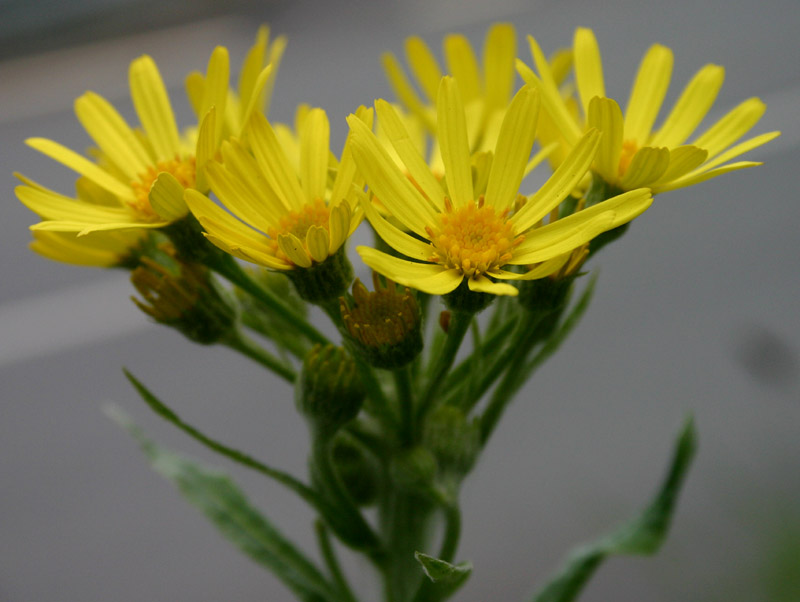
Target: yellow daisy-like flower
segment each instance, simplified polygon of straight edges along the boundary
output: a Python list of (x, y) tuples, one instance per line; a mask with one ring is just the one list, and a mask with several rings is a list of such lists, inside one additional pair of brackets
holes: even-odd
[(612, 187), (624, 190), (645, 186), (657, 193), (692, 185), (731, 171), (761, 164), (749, 161), (729, 162), (734, 158), (777, 137), (780, 132), (769, 132), (733, 145), (758, 122), (767, 107), (759, 98), (752, 98), (743, 102), (690, 142), (685, 144), (711, 108), (724, 79), (724, 68), (711, 64), (701, 68), (685, 88), (659, 129), (653, 128), (669, 84), (674, 56), (669, 48), (658, 44), (651, 46), (642, 61), (629, 97), (624, 117), (617, 102), (606, 96), (600, 52), (594, 35), (590, 29), (578, 28), (575, 33), (573, 46), (575, 75), (583, 120), (571, 113), (558, 91), (552, 72), (538, 44), (531, 35), (528, 39), (538, 75), (521, 61), (516, 62), (518, 70), (525, 81), (539, 88), (543, 95), (543, 103), (569, 144), (575, 144), (585, 128), (596, 128), (604, 133), (593, 170)]
[(270, 33), (268, 25), (262, 25), (257, 32), (255, 43), (249, 50), (242, 65), (236, 90), (229, 88), (227, 72), (211, 71), (204, 75), (196, 70), (187, 76), (185, 83), (187, 94), (198, 120), (202, 119), (212, 104), (219, 104), (218, 94), (225, 94), (223, 117), (218, 125), (221, 129), (223, 139), (233, 136), (240, 137), (250, 115), (255, 111), (261, 111), (264, 115), (268, 115), (274, 83), (287, 42), (286, 36), (279, 36), (270, 43)]
[[(437, 102), (438, 138), (445, 170), (444, 182), (439, 181), (409, 142), (401, 123), (388, 102), (376, 101), (376, 110), (416, 186), (405, 176), (369, 129), (352, 115), (349, 119), (353, 141), (353, 154), (366, 182), (395, 218), (414, 235), (408, 235), (381, 216), (369, 203), (362, 203), (368, 219), (385, 242), (411, 260), (400, 259), (368, 247), (357, 248), (366, 265), (396, 282), (432, 294), (452, 293), (465, 279), (471, 291), (516, 296), (516, 287), (493, 281), (543, 278), (563, 266), (565, 254), (605, 231), (632, 220), (651, 204), (650, 190), (635, 190), (541, 227), (539, 222), (567, 196), (592, 163), (601, 137), (596, 130), (587, 131), (563, 163), (537, 193), (526, 199), (517, 193), (534, 143), (539, 101), (537, 92), (530, 86), (523, 87), (513, 99), (503, 120), (486, 178), (473, 179), (465, 112), (457, 85), (452, 77), (444, 77), (440, 83)], [(523, 266), (541, 264), (526, 273), (507, 271), (504, 266)]]
[[(484, 43), (482, 69), (467, 38), (459, 33), (445, 36), (443, 44), (447, 73), (455, 77), (459, 85), (470, 125), (471, 148), (478, 150), (478, 146), (493, 147), (496, 138), (497, 114), (502, 115), (507, 107), (512, 94), (515, 77), (514, 64), (516, 56), (516, 34), (512, 25), (500, 23), (492, 26), (488, 31)], [(399, 62), (391, 53), (384, 53), (382, 57), (383, 66), (395, 94), (411, 113), (419, 118), (432, 134), (436, 131), (436, 102), (438, 86), (443, 74), (441, 67), (428, 46), (418, 37), (409, 37), (405, 43), (406, 57), (412, 73), (426, 98), (422, 100), (414, 89)]]
[(33, 226), (33, 230), (72, 232), (82, 235), (92, 232), (138, 228), (161, 228), (185, 216), (188, 210), (183, 200), (184, 189), (205, 188), (204, 175), (205, 164), (215, 153), (220, 143), (221, 131), (216, 113), (224, 111), (229, 65), (227, 49), (218, 46), (212, 54), (208, 67), (209, 81), (213, 73), (216, 86), (209, 89), (209, 103), (194, 144), (189, 144), (180, 136), (166, 88), (153, 59), (145, 54), (130, 64), (129, 77), (132, 101), (144, 131), (132, 129), (108, 101), (94, 92), (86, 92), (75, 101), (75, 112), (83, 127), (99, 148), (99, 159), (94, 161), (56, 142), (43, 138), (31, 138), (26, 141), (28, 145), (70, 168), (108, 194), (108, 203), (99, 204), (58, 194), (23, 178), (24, 185), (17, 187), (16, 193), (21, 202), (45, 220)]
[[(270, 123), (261, 113), (253, 113), (245, 130), (252, 156), (236, 138), (221, 145), (222, 162), (211, 161), (206, 169), (211, 188), (229, 213), (204, 195), (192, 190), (186, 192), (186, 203), (203, 227), (209, 241), (234, 256), (276, 270), (307, 268), (324, 261), (341, 247), (360, 222), (362, 216), (353, 199), (357, 174), (350, 152), (349, 137), (342, 153), (341, 162), (335, 163), (336, 177), (329, 185), (329, 121), (323, 109), (311, 109), (306, 116), (300, 132), (299, 169), (295, 168)], [(371, 124), (371, 110), (361, 110), (358, 114)]]

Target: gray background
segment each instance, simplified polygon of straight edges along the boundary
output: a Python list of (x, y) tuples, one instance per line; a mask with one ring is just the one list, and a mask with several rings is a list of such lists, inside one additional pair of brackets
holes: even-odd
[[(684, 601), (777, 600), (776, 583), (799, 577), (800, 560), (785, 553), (800, 538), (800, 446), (797, 192), (800, 90), (799, 13), (796, 0), (746, 1), (469, 2), (413, 0), (406, 2), (234, 3), (200, 11), (206, 19), (177, 26), (152, 11), (155, 5), (174, 17), (176, 3), (147, 3), (147, 19), (130, 19), (132, 34), (95, 42), (78, 35), (59, 51), (22, 54), (9, 45), (0, 69), (0, 179), (6, 197), (2, 209), (0, 318), (0, 602), (59, 601), (288, 600), (290, 595), (276, 579), (239, 554), (162, 479), (150, 471), (134, 443), (103, 416), (101, 406), (113, 400), (164, 444), (229, 469), (271, 518), (311, 550), (310, 511), (279, 487), (224, 463), (149, 414), (120, 373), (124, 364), (193, 424), (278, 466), (303, 475), (307, 437), (285, 385), (223, 349), (191, 347), (176, 333), (151, 325), (130, 303), (125, 275), (51, 263), (25, 250), (33, 217), (12, 195), (14, 169), (67, 193), (72, 188), (73, 175), (22, 144), (27, 136), (45, 136), (79, 149), (90, 143), (71, 112), (71, 101), (88, 88), (100, 92), (132, 117), (126, 86), (128, 61), (145, 52), (153, 55), (166, 78), (181, 123), (191, 122), (181, 86), (184, 73), (204, 66), (214, 45), (227, 44), (237, 65), (262, 21), (290, 37), (270, 117), (288, 122), (298, 101), (323, 106), (331, 117), (335, 147), (340, 147), (346, 130), (344, 116), (359, 104), (390, 95), (377, 58), (383, 49), (401, 54), (403, 37), (417, 33), (437, 49), (444, 32), (463, 31), (479, 46), (489, 22), (506, 19), (518, 27), (520, 56), (526, 58), (524, 35), (532, 32), (548, 52), (569, 42), (574, 26), (592, 26), (603, 50), (608, 93), (625, 98), (641, 54), (656, 40), (675, 49), (675, 68), (668, 103), (706, 61), (726, 65), (728, 76), (711, 117), (756, 94), (770, 106), (756, 133), (782, 128), (783, 137), (749, 156), (767, 164), (681, 191), (664, 194), (620, 242), (605, 250), (593, 265), (601, 271), (594, 303), (575, 334), (518, 397), (463, 491), (465, 531), (457, 558), (474, 562), (475, 574), (456, 600), (523, 600), (558, 566), (568, 549), (599, 534), (638, 510), (660, 479), (674, 436), (688, 412), (695, 412), (701, 445), (667, 544), (655, 559), (613, 559), (601, 568), (582, 599), (590, 602), (613, 600)], [(369, 600), (377, 596), (369, 567), (348, 559), (347, 569)], [(13, 18), (9, 1), (0, 8)]]

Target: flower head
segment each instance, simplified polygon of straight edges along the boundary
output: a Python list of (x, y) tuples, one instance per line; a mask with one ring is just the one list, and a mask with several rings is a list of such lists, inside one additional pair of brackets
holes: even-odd
[(575, 77), (583, 118), (572, 113), (559, 91), (552, 71), (534, 37), (528, 38), (538, 75), (520, 60), (517, 67), (524, 80), (540, 89), (543, 95), (543, 105), (569, 144), (575, 145), (585, 128), (598, 128), (603, 134), (593, 170), (611, 186), (624, 191), (647, 185), (656, 193), (695, 184), (727, 172), (760, 164), (748, 161), (729, 163), (732, 159), (775, 138), (780, 132), (766, 133), (736, 144), (757, 122), (765, 111), (765, 104), (756, 97), (743, 102), (690, 142), (686, 143), (711, 108), (724, 79), (724, 68), (713, 64), (705, 65), (691, 80), (660, 127), (653, 129), (671, 78), (673, 57), (671, 49), (658, 44), (651, 46), (642, 61), (630, 94), (624, 116), (617, 102), (606, 96), (600, 52), (594, 35), (590, 29), (580, 28), (575, 31), (573, 47)]
[[(218, 147), (220, 135), (215, 112), (225, 109), (222, 105), (209, 104), (193, 145), (180, 136), (166, 89), (154, 60), (146, 54), (130, 64), (129, 77), (132, 100), (143, 130), (133, 129), (107, 100), (93, 92), (87, 92), (75, 101), (75, 112), (80, 122), (99, 148), (94, 161), (44, 137), (27, 139), (28, 145), (75, 171), (106, 195), (106, 203), (95, 203), (58, 194), (22, 177), (24, 184), (15, 190), (20, 201), (44, 219), (32, 229), (86, 234), (90, 232), (142, 228), (162, 228), (185, 216), (188, 211), (183, 200), (184, 189), (204, 188), (204, 165)], [(211, 56), (208, 72), (221, 74), (215, 80), (221, 92), (215, 96), (223, 99), (227, 91), (228, 56), (226, 48), (218, 47)]]
[[(516, 33), (511, 24), (497, 23), (487, 31), (483, 49), (483, 63), (481, 67), (467, 38), (460, 34), (451, 34), (444, 37), (443, 46), (447, 74), (453, 75), (458, 82), (469, 121), (472, 148), (493, 146), (496, 134), (497, 116), (504, 112), (512, 95), (515, 77), (514, 64), (516, 53)], [(383, 66), (394, 92), (407, 109), (421, 120), (431, 133), (436, 132), (436, 102), (438, 86), (443, 74), (441, 67), (428, 46), (418, 36), (407, 38), (405, 45), (406, 58), (419, 87), (424, 93), (425, 99), (420, 98), (409, 81), (397, 59), (390, 53), (385, 53), (382, 57)]]
[[(235, 256), (271, 269), (286, 271), (311, 267), (333, 256), (360, 222), (361, 212), (351, 202), (356, 173), (347, 141), (340, 162), (330, 161), (328, 118), (322, 109), (311, 109), (304, 120), (300, 135), (299, 165), (295, 165), (281, 144), (272, 126), (261, 113), (253, 113), (245, 132), (252, 156), (236, 138), (226, 142), (221, 147), (222, 162), (212, 161), (207, 168), (209, 183), (222, 204), (230, 213), (200, 193), (192, 190), (187, 191), (186, 200), (192, 212), (204, 228), (206, 237), (218, 247)], [(336, 170), (336, 178), (329, 184), (329, 167)], [(371, 111), (363, 110), (358, 113), (371, 122)]]
[[(616, 197), (543, 226), (540, 221), (572, 191), (593, 161), (600, 137), (596, 129), (586, 133), (554, 175), (529, 199), (518, 194), (534, 141), (539, 101), (535, 89), (525, 85), (513, 99), (500, 128), (494, 152), (481, 162), (473, 178), (473, 161), (470, 155), (465, 113), (456, 82), (451, 76), (442, 78), (438, 96), (438, 139), (445, 168), (444, 181), (439, 181), (414, 149), (405, 145), (402, 127), (395, 117), (394, 144), (416, 186), (409, 181), (367, 127), (357, 119), (349, 117), (355, 159), (371, 190), (379, 197), (390, 212), (412, 235), (393, 226), (367, 203), (363, 203), (367, 217), (380, 237), (389, 245), (412, 260), (402, 260), (368, 247), (357, 248), (366, 265), (398, 283), (433, 294), (451, 293), (465, 281), (470, 291), (503, 295), (517, 295), (516, 287), (494, 281), (541, 278), (562, 267), (564, 255), (602, 232), (622, 224), (644, 211), (652, 200), (648, 190), (639, 190)], [(394, 120), (391, 105), (380, 100), (375, 103), (379, 119), (389, 124)], [(536, 268), (524, 273), (506, 270), (504, 266), (522, 266), (540, 262)]]

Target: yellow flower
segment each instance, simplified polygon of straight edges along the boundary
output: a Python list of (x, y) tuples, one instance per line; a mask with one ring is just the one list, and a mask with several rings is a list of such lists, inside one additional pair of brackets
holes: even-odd
[[(236, 91), (228, 88), (228, 74), (210, 70), (206, 76), (196, 70), (187, 76), (185, 83), (187, 94), (197, 118), (201, 120), (212, 104), (224, 104), (223, 117), (218, 125), (221, 129), (223, 139), (233, 136), (240, 137), (244, 126), (254, 111), (261, 111), (264, 115), (268, 115), (274, 83), (287, 42), (285, 36), (279, 36), (269, 44), (270, 31), (268, 25), (262, 25), (258, 31), (254, 45), (250, 48), (242, 65)], [(214, 96), (225, 93), (225, 98), (223, 103)]]
[(755, 125), (765, 111), (765, 104), (756, 97), (743, 102), (690, 142), (685, 144), (711, 108), (724, 79), (724, 68), (711, 64), (700, 69), (685, 88), (659, 129), (653, 128), (669, 84), (673, 61), (672, 50), (659, 44), (651, 46), (642, 61), (629, 97), (624, 117), (617, 102), (606, 96), (600, 53), (594, 34), (587, 28), (578, 28), (575, 33), (573, 46), (575, 75), (583, 120), (571, 113), (559, 92), (552, 72), (540, 48), (532, 35), (528, 39), (538, 75), (522, 62), (517, 62), (518, 70), (525, 81), (539, 88), (543, 95), (543, 104), (569, 144), (575, 144), (584, 129), (595, 127), (604, 133), (593, 169), (606, 183), (623, 190), (646, 186), (658, 193), (695, 184), (727, 172), (760, 164), (748, 161), (730, 162), (734, 158), (777, 137), (779, 132), (766, 133), (733, 145)]
[[(539, 102), (537, 91), (526, 85), (513, 98), (500, 128), (497, 143), (484, 178), (479, 172), (473, 180), (465, 113), (457, 85), (452, 77), (442, 78), (437, 100), (438, 138), (445, 170), (444, 182), (439, 181), (413, 147), (407, 144), (407, 137), (389, 102), (376, 101), (376, 111), (416, 186), (410, 182), (368, 128), (352, 115), (348, 120), (353, 138), (353, 154), (366, 182), (396, 219), (413, 234), (409, 235), (389, 223), (367, 202), (362, 203), (369, 221), (386, 243), (413, 261), (396, 258), (366, 246), (357, 248), (365, 264), (393, 281), (434, 295), (452, 292), (466, 279), (469, 290), (500, 295), (517, 295), (516, 287), (493, 281), (542, 278), (564, 265), (563, 255), (605, 231), (632, 220), (651, 204), (650, 190), (635, 190), (539, 228), (541, 220), (567, 196), (590, 167), (599, 143), (600, 133), (592, 129), (584, 135), (564, 162), (540, 190), (526, 200), (518, 194), (534, 140)], [(525, 274), (504, 270), (504, 266), (523, 266), (535, 263), (542, 264)]]
[[(268, 120), (260, 113), (254, 113), (244, 130), (252, 155), (235, 139), (222, 144), (222, 162), (210, 161), (207, 171), (211, 188), (229, 213), (205, 196), (193, 190), (187, 190), (186, 203), (203, 227), (209, 241), (234, 256), (276, 270), (292, 270), (297, 267), (306, 268), (322, 262), (337, 251), (360, 222), (362, 215), (352, 200), (357, 174), (346, 141), (340, 164), (333, 161), (337, 176), (329, 185), (329, 121), (323, 109), (312, 109), (305, 115), (300, 132), (299, 167), (295, 167)], [(371, 123), (371, 111), (363, 110), (358, 113)]]
[(16, 193), (20, 201), (45, 220), (31, 227), (35, 230), (73, 232), (81, 236), (90, 232), (139, 228), (161, 228), (185, 216), (188, 210), (183, 200), (183, 190), (194, 188), (205, 189), (204, 166), (219, 146), (221, 133), (216, 113), (224, 111), (229, 65), (227, 49), (219, 47), (212, 53), (208, 68), (209, 78), (215, 73), (216, 88), (209, 88), (209, 103), (194, 144), (190, 144), (180, 136), (166, 89), (154, 60), (146, 54), (130, 64), (129, 78), (132, 101), (144, 131), (132, 129), (108, 101), (94, 92), (87, 92), (75, 101), (75, 112), (83, 127), (99, 148), (97, 162), (44, 137), (26, 140), (28, 145), (72, 169), (107, 194), (107, 202), (99, 204), (58, 194), (22, 177), (24, 185), (17, 187)]
[[(467, 38), (460, 34), (451, 34), (444, 37), (443, 50), (446, 61), (447, 73), (455, 77), (459, 85), (470, 125), (471, 148), (478, 150), (483, 147), (492, 148), (496, 137), (496, 129), (511, 97), (515, 78), (514, 65), (516, 54), (516, 34), (512, 25), (499, 23), (492, 26), (488, 31), (484, 43), (482, 69)], [(405, 43), (405, 54), (411, 70), (426, 98), (422, 100), (415, 91), (396, 58), (390, 53), (384, 53), (382, 60), (385, 72), (396, 95), (409, 111), (420, 119), (432, 134), (436, 131), (436, 98), (438, 86), (443, 74), (438, 62), (426, 44), (418, 37), (409, 37)]]

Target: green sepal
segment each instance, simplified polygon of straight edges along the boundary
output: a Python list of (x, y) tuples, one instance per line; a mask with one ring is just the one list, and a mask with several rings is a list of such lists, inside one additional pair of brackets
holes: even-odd
[(450, 596), (462, 586), (470, 576), (472, 571), (472, 565), (468, 562), (463, 562), (455, 565), (420, 552), (415, 552), (415, 558), (420, 564), (425, 574), (435, 585), (434, 590), (427, 593), (424, 599), (433, 600), (442, 600)]
[(286, 274), (292, 282), (299, 296), (305, 301), (320, 305), (336, 301), (338, 311), (338, 298), (345, 294), (353, 279), (353, 268), (346, 254), (344, 245), (340, 249), (320, 263), (313, 263), (311, 267), (305, 268), (298, 267), (291, 270), (286, 270)]
[(655, 496), (647, 507), (636, 517), (594, 543), (582, 547), (573, 553), (558, 575), (534, 596), (533, 602), (569, 602), (575, 600), (586, 583), (605, 558), (610, 555), (651, 555), (658, 551), (667, 534), (680, 490), (696, 451), (696, 433), (693, 420), (689, 417), (679, 436), (667, 474)]
[(155, 471), (176, 485), (187, 500), (201, 510), (228, 540), (257, 563), (269, 569), (304, 602), (319, 602), (336, 599), (339, 593), (304, 554), (251, 505), (243, 493), (227, 474), (209, 469), (161, 447), (145, 436), (141, 430), (118, 408), (112, 406), (106, 411), (112, 419), (125, 429), (136, 439)]
[(489, 306), (495, 299), (497, 295), (486, 293), (472, 291), (469, 287), (466, 279), (464, 279), (455, 290), (442, 296), (442, 299), (449, 310), (453, 312), (457, 312), (469, 314), (475, 314), (480, 312)]

